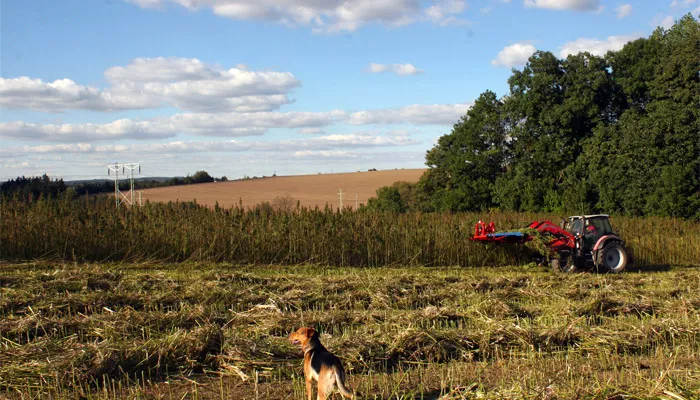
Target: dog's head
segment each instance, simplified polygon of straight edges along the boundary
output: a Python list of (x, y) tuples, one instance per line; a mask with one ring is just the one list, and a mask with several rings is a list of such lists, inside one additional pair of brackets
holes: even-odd
[(289, 335), (289, 339), (291, 343), (296, 345), (300, 345), (304, 347), (310, 339), (318, 335), (318, 333), (312, 328), (307, 327), (303, 327), (293, 332)]

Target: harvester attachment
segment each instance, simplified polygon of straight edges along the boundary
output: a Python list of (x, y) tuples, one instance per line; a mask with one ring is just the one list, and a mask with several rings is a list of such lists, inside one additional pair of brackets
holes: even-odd
[(523, 243), (533, 239), (531, 236), (522, 232), (512, 231), (514, 232), (496, 232), (495, 223), (491, 221), (488, 225), (479, 220), (475, 226), (474, 234), (471, 238), (472, 241), (476, 241), (484, 243)]

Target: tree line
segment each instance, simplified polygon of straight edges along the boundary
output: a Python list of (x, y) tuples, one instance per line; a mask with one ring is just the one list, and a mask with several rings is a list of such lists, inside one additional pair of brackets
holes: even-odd
[[(83, 182), (76, 184), (65, 183), (62, 179), (51, 179), (47, 174), (40, 177), (19, 177), (0, 184), (0, 194), (4, 197), (18, 197), (29, 201), (40, 198), (57, 198), (62, 196), (73, 197), (94, 194), (114, 192), (114, 181)], [(216, 179), (204, 171), (198, 171), (185, 177), (175, 177), (164, 180), (146, 179), (134, 180), (134, 188), (139, 189), (213, 182), (216, 180), (220, 181), (227, 181), (226, 176)], [(127, 179), (119, 182), (120, 190), (128, 190), (130, 185)]]
[(629, 215), (652, 215), (700, 218), (700, 23), (689, 13), (669, 29), (658, 28), (648, 37), (632, 41), (618, 51), (611, 51), (602, 57), (584, 52), (561, 59), (546, 51), (535, 52), (522, 69), (513, 69), (508, 81), (509, 93), (499, 98), (492, 90), (482, 93), (465, 115), (426, 154), (427, 170), (416, 185), (403, 182), (377, 190), (377, 197), (369, 201), (370, 208), (398, 211), (475, 211), (498, 210), (538, 212), (605, 212)]

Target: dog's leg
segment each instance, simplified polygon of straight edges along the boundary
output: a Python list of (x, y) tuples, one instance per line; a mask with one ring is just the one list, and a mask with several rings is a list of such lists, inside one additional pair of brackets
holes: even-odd
[(326, 400), (327, 396), (327, 392), (323, 389), (326, 389), (321, 385), (319, 385), (318, 389), (318, 393), (317, 400)]
[(312, 400), (313, 396), (313, 392), (312, 391), (313, 389), (312, 380), (310, 376), (306, 375), (306, 388), (307, 398), (308, 400)]
[(317, 400), (326, 400), (327, 396), (332, 393), (333, 390), (336, 383), (335, 376), (333, 369), (329, 368), (324, 368), (319, 376), (318, 385), (318, 395)]

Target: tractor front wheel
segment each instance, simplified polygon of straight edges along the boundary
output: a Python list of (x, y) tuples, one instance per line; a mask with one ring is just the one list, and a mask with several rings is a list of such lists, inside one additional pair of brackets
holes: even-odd
[(605, 245), (603, 249), (598, 251), (596, 258), (596, 265), (604, 271), (615, 273), (621, 273), (625, 268), (628, 261), (628, 256), (625, 248), (620, 242), (612, 242)]
[(574, 264), (573, 259), (570, 254), (566, 253), (562, 253), (555, 257), (550, 260), (550, 265), (551, 269), (555, 272), (572, 273), (576, 272), (577, 270)]

